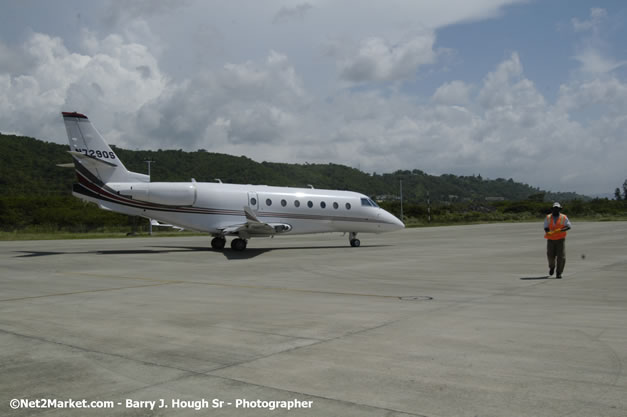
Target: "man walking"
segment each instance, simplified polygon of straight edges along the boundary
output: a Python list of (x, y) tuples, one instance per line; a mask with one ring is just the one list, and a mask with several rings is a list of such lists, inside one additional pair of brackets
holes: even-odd
[(560, 212), (562, 208), (559, 202), (555, 202), (552, 207), (551, 213), (546, 216), (544, 223), (545, 237), (547, 240), (547, 254), (549, 266), (549, 275), (552, 276), (557, 266), (557, 271), (556, 278), (561, 280), (566, 261), (565, 254), (565, 240), (567, 233), (571, 228), (571, 224), (567, 216)]

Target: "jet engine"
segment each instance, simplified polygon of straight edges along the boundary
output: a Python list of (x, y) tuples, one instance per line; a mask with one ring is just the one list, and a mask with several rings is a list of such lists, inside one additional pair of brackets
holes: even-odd
[(108, 183), (107, 185), (114, 190), (120, 195), (129, 197), (136, 200), (158, 204), (173, 206), (191, 206), (196, 202), (197, 194), (197, 190), (194, 183), (166, 183), (156, 182), (154, 183)]

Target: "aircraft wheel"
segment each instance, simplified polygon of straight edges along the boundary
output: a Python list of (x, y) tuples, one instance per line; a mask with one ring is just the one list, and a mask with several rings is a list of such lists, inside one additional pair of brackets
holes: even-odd
[(237, 238), (231, 241), (231, 248), (236, 251), (241, 251), (245, 250), (247, 245), (247, 241), (243, 239), (239, 238)]
[(222, 237), (214, 237), (211, 241), (211, 245), (213, 249), (217, 250), (221, 250), (225, 247), (226, 241), (226, 239)]
[(353, 247), (359, 247), (360, 245), (360, 240), (358, 239), (351, 239), (350, 241), (350, 245)]

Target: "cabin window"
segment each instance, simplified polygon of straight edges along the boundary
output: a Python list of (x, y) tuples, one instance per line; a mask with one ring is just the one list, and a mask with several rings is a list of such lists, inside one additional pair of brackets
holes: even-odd
[(339, 207), (339, 204), (336, 202), (333, 203), (333, 208), (336, 209), (340, 208)]
[(350, 210), (351, 209), (351, 205), (350, 203), (346, 203), (345, 206), (347, 210)]
[(254, 197), (250, 199), (250, 203), (252, 206), (256, 206), (257, 204), (257, 202), (256, 197), (255, 199)]
[(322, 209), (326, 208), (326, 204), (323, 200), (320, 204), (320, 206)]
[(295, 200), (294, 202), (294, 206), (298, 208), (299, 206), (300, 208), (300, 202), (299, 200)]
[(287, 203), (288, 202), (284, 199), (281, 200), (281, 205), (282, 207), (286, 207)]
[(312, 201), (308, 201), (307, 205), (310, 209), (311, 208), (313, 207), (313, 203)]
[(379, 208), (378, 204), (374, 201), (371, 199), (369, 199), (369, 201), (373, 207), (375, 207)]
[(267, 206), (271, 206), (272, 204), (272, 200), (270, 199), (266, 199), (266, 204)]

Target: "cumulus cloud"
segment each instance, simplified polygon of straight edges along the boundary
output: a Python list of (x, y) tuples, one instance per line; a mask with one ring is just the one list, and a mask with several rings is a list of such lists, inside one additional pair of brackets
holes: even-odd
[(392, 44), (379, 37), (371, 37), (362, 41), (356, 50), (339, 60), (340, 76), (344, 80), (357, 83), (373, 81), (393, 81), (406, 79), (415, 75), (419, 67), (429, 64), (433, 64), (436, 60), (436, 53), (433, 49), (435, 38), (434, 32), (426, 32)]
[(451, 81), (453, 82), (446, 83), (437, 88), (432, 97), (432, 101), (435, 103), (447, 105), (464, 105), (469, 104), (471, 88), (472, 87), (461, 81)]
[[(532, 81), (525, 77), (524, 68), (518, 54), (514, 53), (489, 73), (475, 90), (460, 82), (445, 83), (437, 89), (430, 103), (420, 105), (400, 96), (385, 97), (371, 93), (355, 93), (336, 104), (342, 113), (353, 116), (338, 126), (333, 137), (337, 148), (345, 155), (355, 155), (353, 164), (379, 171), (384, 166), (397, 166), (409, 169), (417, 167), (430, 173), (444, 173), (454, 169), (456, 173), (470, 174), (479, 172), (486, 177), (510, 177), (546, 188), (565, 190), (593, 189), (599, 175), (624, 176), (620, 155), (626, 155), (627, 147), (620, 130), (627, 122), (627, 84), (615, 78), (591, 82), (573, 81), (561, 88), (556, 102), (552, 104), (539, 92)], [(588, 121), (577, 120), (583, 105), (593, 116)]]
[(102, 114), (109, 125), (116, 114), (135, 112), (145, 103), (160, 95), (166, 83), (166, 79), (161, 73), (156, 60), (143, 45), (126, 42), (121, 36), (112, 35), (100, 40), (85, 32), (85, 41), (89, 46), (89, 54), (83, 54), (69, 51), (61, 39), (35, 32), (23, 45), (12, 52), (32, 64), (17, 71), (0, 73), (0, 121), (5, 129), (46, 138), (50, 136), (58, 137), (59, 128), (58, 115), (61, 110), (75, 110)]
[(597, 49), (590, 45), (587, 45), (573, 58), (581, 64), (580, 70), (585, 73), (590, 74), (602, 74), (609, 73), (623, 66), (627, 65), (627, 60), (618, 61), (613, 58), (604, 55), (601, 50)]
[(256, 147), (256, 157), (282, 158), (284, 153), (272, 149), (288, 140), (292, 143), (298, 140), (298, 128), (304, 124), (302, 115), (309, 99), (298, 76), (285, 55), (271, 50), (267, 57), (261, 62), (230, 63), (215, 71), (205, 71), (181, 83), (171, 83), (163, 94), (141, 107), (137, 126), (128, 128), (150, 136), (152, 142), (164, 147), (182, 147), (188, 149), (202, 148), (234, 153), (251, 153), (242, 151), (246, 147)]
[(30, 66), (32, 63), (27, 55), (8, 47), (5, 43), (0, 40), (0, 73), (16, 74), (20, 73)]
[[(218, 70), (200, 72), (188, 79), (176, 82), (164, 76), (150, 51), (115, 34), (100, 39), (86, 32), (85, 39), (90, 53), (70, 52), (60, 39), (35, 33), (20, 49), (35, 66), (19, 74), (0, 73), (0, 122), (4, 131), (11, 130), (43, 138), (64, 136), (58, 114), (59, 110), (76, 110), (88, 113), (99, 129), (111, 142), (132, 148), (202, 148), (239, 155), (243, 154), (258, 160), (343, 163), (370, 171), (383, 172), (398, 168), (417, 168), (436, 174), (454, 171), (460, 174), (480, 173), (485, 177), (512, 177), (544, 188), (573, 189), (575, 185), (594, 187), (596, 174), (623, 176), (621, 156), (627, 154), (627, 146), (622, 138), (627, 124), (627, 84), (616, 78), (574, 81), (561, 86), (555, 103), (549, 103), (526, 76), (519, 54), (513, 53), (486, 75), (480, 84), (472, 86), (460, 81), (444, 83), (436, 89), (429, 102), (419, 103), (404, 94), (383, 94), (377, 91), (342, 91), (324, 99), (308, 91), (287, 55), (272, 50), (261, 60), (226, 64)], [(602, 115), (578, 122), (574, 116), (581, 112)], [(566, 150), (578, 149), (583, 155), (578, 159)]]
[(615, 77), (600, 79), (595, 79), (577, 82), (574, 81), (560, 86), (559, 95), (556, 106), (566, 112), (575, 112), (579, 110), (596, 106), (602, 110), (604, 115), (613, 115), (618, 116), (625, 113), (625, 109), (627, 109), (627, 84)]
[(597, 8), (590, 9), (590, 19), (581, 21), (575, 18), (571, 20), (575, 32), (580, 34), (581, 38), (578, 43), (577, 47), (577, 51), (573, 58), (580, 63), (579, 72), (585, 76), (593, 76), (607, 74), (627, 65), (627, 60), (617, 60), (610, 54), (608, 45), (603, 36), (603, 28), (606, 23), (607, 13), (605, 9)]
[[(416, 74), (439, 61), (435, 30), (402, 27), (395, 31), (373, 34), (365, 24), (359, 35), (333, 36), (330, 50), (329, 71), (323, 81), (332, 86), (320, 92), (317, 85), (308, 84), (306, 69), (288, 49), (251, 47), (255, 52), (241, 58), (230, 56), (218, 65), (194, 67), (183, 77), (166, 74), (158, 37), (144, 18), (127, 19), (127, 28), (104, 34), (83, 30), (74, 44), (44, 33), (34, 33), (18, 46), (0, 43), (0, 122), (2, 132), (16, 132), (65, 143), (65, 133), (58, 113), (63, 110), (86, 112), (109, 141), (133, 149), (181, 148), (186, 150), (205, 149), (270, 161), (341, 163), (377, 172), (416, 168), (432, 173), (481, 174), (485, 177), (509, 177), (548, 189), (594, 191), (611, 176), (624, 181), (624, 156), (627, 152), (624, 135), (627, 125), (627, 83), (616, 74), (617, 62), (598, 42), (584, 41), (577, 45), (583, 76), (573, 76), (559, 87), (556, 97), (546, 97), (527, 74), (520, 55), (515, 51), (474, 81), (446, 80), (432, 87), (433, 94), (420, 95), (404, 89), (403, 81), (416, 81)], [(584, 38), (601, 36), (591, 28), (577, 32)], [(285, 17), (299, 18), (297, 6), (284, 10)], [(129, 16), (137, 16), (145, 2), (132, 7)], [(603, 52), (595, 59), (584, 47)], [(385, 82), (394, 82), (395, 89), (379, 88)], [(270, 12), (265, 15), (268, 24), (274, 15)], [(287, 24), (271, 27), (280, 32)], [(335, 88), (337, 81), (350, 88)], [(224, 31), (223, 43), (232, 32)], [(312, 9), (302, 7), (303, 16)]]

